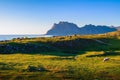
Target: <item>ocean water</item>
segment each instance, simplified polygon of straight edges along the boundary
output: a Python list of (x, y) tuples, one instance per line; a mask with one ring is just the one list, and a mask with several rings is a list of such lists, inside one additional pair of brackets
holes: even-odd
[(6, 40), (10, 40), (14, 38), (19, 38), (26, 37), (30, 38), (41, 37), (53, 37), (50, 35), (0, 35), (0, 41)]

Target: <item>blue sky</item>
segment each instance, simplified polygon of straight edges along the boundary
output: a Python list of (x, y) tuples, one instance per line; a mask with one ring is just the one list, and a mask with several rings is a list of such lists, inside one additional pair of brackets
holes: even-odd
[(105, 25), (109, 25), (120, 26), (120, 0), (0, 0), (0, 34), (43, 34), (52, 27), (53, 23), (57, 23), (60, 21), (67, 21), (75, 23), (79, 26), (82, 26), (86, 24)]

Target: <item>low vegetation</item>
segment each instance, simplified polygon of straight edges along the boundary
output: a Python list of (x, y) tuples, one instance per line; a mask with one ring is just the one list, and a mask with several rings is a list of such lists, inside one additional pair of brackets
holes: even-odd
[[(120, 68), (119, 70), (120, 64), (120, 52), (114, 52), (115, 53), (114, 57), (113, 55), (103, 55), (106, 54), (102, 51), (100, 52), (86, 52), (85, 54), (73, 56), (56, 56), (48, 55), (34, 54), (36, 55), (28, 54), (9, 54), (11, 55), (5, 54), (6, 55), (1, 54), (0, 57), (0, 79), (3, 80), (41, 80), (120, 80)], [(33, 68), (32, 69), (28, 69), (28, 66), (31, 66), (42, 69), (41, 68), (44, 70), (40, 70), (40, 71)], [(105, 57), (109, 57), (110, 59), (109, 61), (103, 62), (103, 60)]]
[[(43, 38), (25, 38), (21, 39), (21, 38), (8, 41), (1, 41), (0, 44), (0, 80), (120, 80), (120, 68), (120, 39), (119, 30), (118, 32), (106, 33), (108, 34), (90, 35), (84, 36), (78, 35), (59, 37), (60, 36), (46, 38), (42, 37)], [(107, 61), (103, 61), (105, 57), (110, 59)]]

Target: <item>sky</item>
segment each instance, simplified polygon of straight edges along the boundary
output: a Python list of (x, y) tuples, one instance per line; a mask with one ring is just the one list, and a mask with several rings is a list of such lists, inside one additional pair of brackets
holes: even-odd
[(59, 21), (66, 21), (74, 23), (81, 27), (87, 24), (101, 25), (105, 25), (112, 26), (110, 25), (116, 26), (120, 26), (120, 0), (0, 0), (0, 34), (44, 34), (51, 28), (54, 23), (59, 23)]

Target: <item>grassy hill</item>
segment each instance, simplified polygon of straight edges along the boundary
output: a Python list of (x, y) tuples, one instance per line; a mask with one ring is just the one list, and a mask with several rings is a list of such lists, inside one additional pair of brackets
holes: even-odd
[(0, 52), (3, 53), (33, 53), (50, 52), (60, 52), (69, 53), (67, 54), (73, 53), (75, 54), (81, 51), (108, 51), (112, 50), (113, 51), (120, 50), (120, 36), (119, 38), (120, 33), (118, 30), (117, 32), (113, 32), (105, 34), (93, 35), (85, 35), (87, 36), (77, 35), (67, 36), (59, 37), (61, 36), (52, 37), (44, 38), (46, 37), (34, 38), (26, 38), (12, 39), (14, 40), (0, 42)]
[[(117, 32), (113, 32), (105, 34), (93, 35), (88, 35), (84, 36), (80, 35), (66, 36), (60, 37), (60, 36), (45, 38), (44, 37), (40, 38), (29, 38), (15, 39), (8, 41), (1, 41), (0, 44), (0, 80), (120, 80), (120, 68), (120, 39), (120, 33), (118, 30)], [(103, 62), (103, 59), (106, 58), (107, 56), (110, 60)]]

